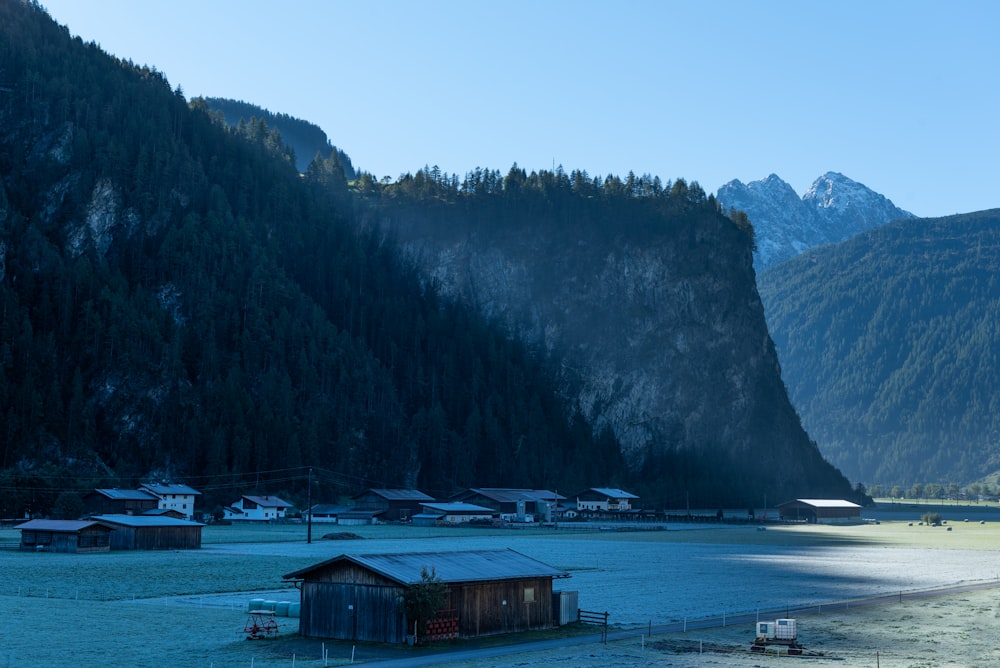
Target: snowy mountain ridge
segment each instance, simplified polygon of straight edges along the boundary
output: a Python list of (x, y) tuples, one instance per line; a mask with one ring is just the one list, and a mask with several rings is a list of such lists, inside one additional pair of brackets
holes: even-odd
[(827, 172), (816, 180), (801, 199), (790, 185), (773, 173), (764, 179), (745, 184), (738, 180), (731, 181), (719, 188), (716, 196), (725, 209), (733, 208), (746, 212), (755, 229), (757, 246), (753, 261), (757, 271), (795, 256), (812, 247), (824, 244), (841, 242), (859, 233), (901, 218), (911, 218), (915, 215), (896, 207), (888, 198), (837, 172)]

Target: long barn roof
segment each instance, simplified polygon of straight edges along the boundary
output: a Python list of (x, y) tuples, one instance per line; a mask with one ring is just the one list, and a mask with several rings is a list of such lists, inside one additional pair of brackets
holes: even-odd
[(432, 571), (443, 583), (479, 582), (543, 577), (560, 578), (570, 577), (568, 573), (510, 549), (494, 550), (353, 555), (345, 554), (298, 571), (282, 576), (286, 580), (306, 580), (311, 574), (323, 571), (336, 564), (345, 561), (357, 564), (403, 585), (418, 584), (422, 579), (422, 570)]
[(104, 515), (96, 515), (93, 519), (101, 522), (130, 527), (201, 527), (205, 525), (196, 522), (170, 517), (143, 515), (106, 514)]

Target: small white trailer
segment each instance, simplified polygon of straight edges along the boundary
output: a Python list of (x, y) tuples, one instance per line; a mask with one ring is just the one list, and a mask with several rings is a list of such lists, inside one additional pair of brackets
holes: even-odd
[(788, 655), (801, 655), (803, 648), (797, 641), (796, 619), (783, 618), (772, 621), (757, 622), (755, 638), (750, 648), (752, 652), (765, 652), (768, 645), (786, 646)]

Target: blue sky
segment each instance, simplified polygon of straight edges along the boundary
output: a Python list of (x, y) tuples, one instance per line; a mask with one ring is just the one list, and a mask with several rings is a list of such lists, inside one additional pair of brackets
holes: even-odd
[(584, 0), (372, 2), (321, 0), (266, 2), (252, 0), (42, 0), (55, 20), (112, 54), (159, 69), (189, 97), (201, 95), (239, 99), (317, 123), (360, 169), (391, 178), (430, 165), (461, 175), (478, 166), (507, 171), (514, 162), (527, 169), (585, 169), (592, 175), (643, 173), (698, 182), (710, 193), (733, 178), (748, 182), (777, 173), (801, 195), (823, 173), (834, 170), (863, 183), (919, 216), (936, 216), (1000, 207), (1000, 39), (1000, 3), (989, 0), (947, 3), (912, 0), (812, 2), (808, 0), (657, 0), (617, 3)]

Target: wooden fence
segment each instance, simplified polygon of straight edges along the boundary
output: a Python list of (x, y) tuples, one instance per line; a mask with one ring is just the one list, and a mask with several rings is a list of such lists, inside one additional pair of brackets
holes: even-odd
[(607, 643), (608, 625), (608, 619), (609, 615), (608, 611), (602, 612), (589, 611), (578, 609), (579, 621), (582, 623), (592, 624), (601, 626), (602, 642)]

